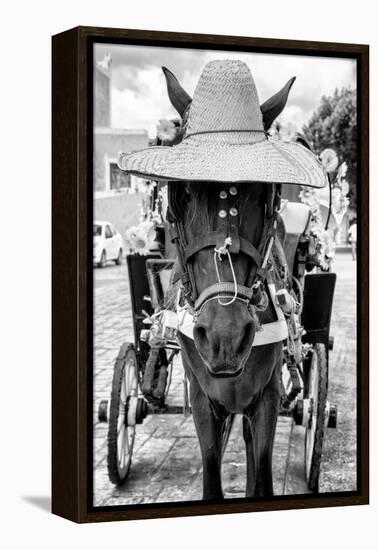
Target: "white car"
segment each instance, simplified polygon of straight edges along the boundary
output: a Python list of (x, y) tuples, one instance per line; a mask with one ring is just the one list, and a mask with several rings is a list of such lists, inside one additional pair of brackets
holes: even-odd
[(123, 253), (123, 240), (121, 235), (110, 222), (102, 221), (95, 221), (93, 224), (93, 261), (100, 267), (104, 267), (109, 260), (115, 261), (118, 266), (122, 263)]

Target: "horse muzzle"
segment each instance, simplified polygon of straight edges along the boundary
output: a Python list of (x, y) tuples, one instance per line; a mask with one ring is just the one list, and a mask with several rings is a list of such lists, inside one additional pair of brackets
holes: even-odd
[(219, 370), (215, 370), (211, 367), (205, 363), (208, 372), (212, 377), (217, 378), (236, 378), (241, 375), (243, 371), (244, 365), (241, 367), (237, 367), (236, 369), (225, 366), (221, 367)]
[(193, 329), (194, 343), (211, 376), (226, 378), (236, 377), (241, 374), (251, 351), (256, 329), (256, 323), (249, 313), (245, 305), (236, 303), (224, 308), (212, 302), (203, 309)]

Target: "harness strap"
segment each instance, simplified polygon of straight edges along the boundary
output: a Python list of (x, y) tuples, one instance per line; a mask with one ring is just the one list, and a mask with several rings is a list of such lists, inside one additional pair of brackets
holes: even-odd
[[(196, 300), (194, 309), (198, 311), (204, 304), (206, 302), (213, 297), (221, 298), (229, 296), (234, 294), (235, 288), (234, 283), (228, 282), (224, 282), (220, 283), (216, 283), (206, 288), (200, 295)], [(253, 294), (253, 290), (245, 286), (237, 284), (237, 299), (247, 302), (251, 301)]]
[[(185, 248), (184, 255), (185, 263), (193, 256), (198, 252), (203, 249), (210, 247), (214, 247), (218, 245), (218, 240), (219, 233), (215, 231), (211, 231), (206, 235), (196, 238), (193, 243), (188, 244)], [(239, 237), (240, 241), (240, 251), (251, 257), (258, 266), (260, 266), (262, 262), (262, 256), (254, 246), (246, 239), (242, 237)], [(232, 248), (230, 250), (232, 253)]]
[[(255, 282), (257, 277), (261, 281), (266, 278), (266, 274), (268, 270), (268, 265), (262, 265), (265, 260), (269, 257), (271, 248), (276, 234), (277, 216), (275, 210), (270, 217), (266, 216), (260, 240), (259, 253), (262, 259), (259, 264), (255, 263), (252, 267), (247, 280), (247, 286), (252, 286)], [(269, 251), (269, 254), (266, 253)]]
[(262, 263), (263, 258), (262, 257), (259, 251), (248, 240), (243, 237), (240, 237), (240, 250), (249, 256), (253, 259), (256, 265), (260, 266)]
[(216, 246), (217, 242), (217, 238), (218, 232), (214, 231), (211, 231), (206, 234), (202, 236), (197, 237), (190, 243), (185, 247), (184, 256), (186, 262), (199, 251), (205, 248), (212, 247)]

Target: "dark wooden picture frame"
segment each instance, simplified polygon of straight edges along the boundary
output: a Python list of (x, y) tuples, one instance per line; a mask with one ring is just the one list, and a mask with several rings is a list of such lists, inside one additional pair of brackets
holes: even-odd
[[(52, 37), (52, 91), (53, 127), (52, 180), (53, 274), (52, 429), (52, 512), (76, 522), (89, 522), (292, 509), (368, 504), (369, 499), (369, 349), (368, 345), (369, 323), (369, 157), (369, 48), (365, 45), (312, 42), (243, 37), (189, 34), (134, 30), (78, 27)], [(359, 240), (357, 285), (358, 289), (357, 397), (358, 459), (357, 492), (275, 497), (267, 499), (245, 499), (235, 502), (227, 500), (222, 505), (203, 502), (141, 505), (120, 509), (116, 507), (93, 508), (91, 500), (92, 474), (91, 428), (92, 414), (92, 379), (91, 375), (93, 322), (92, 317), (92, 226), (93, 213), (92, 164), (92, 98), (93, 43), (102, 41), (137, 45), (232, 50), (312, 56), (347, 57), (357, 60), (358, 136), (359, 169), (358, 178)]]

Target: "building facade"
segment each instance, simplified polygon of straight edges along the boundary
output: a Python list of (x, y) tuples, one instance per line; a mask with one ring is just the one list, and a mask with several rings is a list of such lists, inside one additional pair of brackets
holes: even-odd
[(98, 196), (115, 192), (125, 191), (136, 188), (134, 178), (118, 168), (117, 159), (119, 152), (130, 152), (148, 147), (148, 133), (144, 130), (130, 130), (116, 129), (104, 127), (97, 127), (94, 131), (94, 188)]
[(121, 129), (112, 127), (111, 108), (112, 85), (111, 80), (111, 55), (106, 55), (104, 59), (95, 65), (94, 72), (94, 115), (93, 172), (94, 194), (94, 219), (110, 221), (123, 235), (127, 228), (139, 222), (142, 198), (138, 190), (137, 180), (119, 169), (117, 162), (119, 152), (129, 152), (148, 147), (149, 143), (148, 134), (146, 130)]

